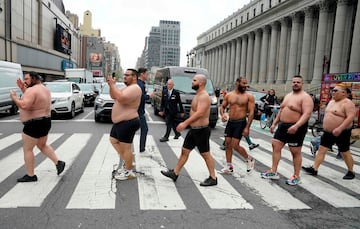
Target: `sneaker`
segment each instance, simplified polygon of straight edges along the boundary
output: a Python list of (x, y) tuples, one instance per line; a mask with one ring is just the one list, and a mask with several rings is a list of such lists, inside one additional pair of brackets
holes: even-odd
[(249, 150), (252, 150), (258, 147), (259, 145), (260, 144), (256, 144), (252, 143), (254, 144), (249, 145)]
[(294, 186), (295, 185), (299, 184), (300, 182), (300, 177), (299, 177), (295, 175), (294, 175), (286, 181), (286, 184)]
[(339, 152), (336, 156), (336, 159), (341, 160), (343, 159), (341, 154)]
[(22, 177), (17, 179), (17, 182), (36, 182), (38, 180), (36, 175), (32, 176), (28, 176), (27, 174)]
[(176, 134), (174, 137), (174, 139), (180, 139), (178, 138), (182, 135), (180, 134)]
[(65, 166), (65, 162), (63, 161), (58, 160), (58, 162), (56, 166), (57, 171), (57, 175), (60, 175), (64, 170)]
[(114, 175), (114, 178), (117, 180), (128, 180), (136, 178), (136, 175), (132, 172), (134, 171), (128, 170), (125, 170), (121, 171), (121, 172)]
[(210, 176), (202, 182), (201, 181), (200, 186), (212, 186), (217, 185), (217, 178), (214, 179)]
[(317, 175), (318, 171), (313, 168), (312, 166), (308, 167), (306, 167), (302, 166), (303, 169), (309, 174), (315, 176)]
[(161, 137), (163, 138), (160, 138), (160, 142), (164, 142), (169, 141), (169, 139), (165, 137)]
[(177, 176), (173, 169), (171, 169), (167, 171), (162, 170), (161, 173), (162, 174), (167, 177), (171, 178), (175, 183), (178, 177), (178, 174)]
[(279, 177), (278, 173), (274, 173), (270, 170), (267, 171), (262, 173), (261, 172), (261, 177), (265, 179), (271, 179), (276, 180), (280, 179), (280, 175)]
[(310, 142), (310, 150), (313, 157), (317, 156), (316, 155), (316, 150), (317, 152), (315, 145), (315, 143), (314, 142)]
[(248, 173), (252, 171), (254, 169), (255, 159), (253, 158), (250, 159), (252, 160), (247, 160), (247, 171)]
[(355, 176), (354, 172), (350, 171), (346, 172), (348, 173), (343, 177), (343, 179), (350, 180), (355, 178)]
[(222, 170), (221, 168), (221, 173), (226, 174), (232, 174), (233, 172), (233, 166), (232, 165), (230, 166), (225, 166)]

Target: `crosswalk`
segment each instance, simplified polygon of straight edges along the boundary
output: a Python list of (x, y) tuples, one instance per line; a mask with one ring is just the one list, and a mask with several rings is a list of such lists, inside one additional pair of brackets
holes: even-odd
[[(318, 177), (309, 176), (302, 172), (301, 183), (295, 187), (284, 187), (282, 181), (292, 175), (293, 170), (291, 154), (286, 147), (283, 149), (282, 156), (278, 171), (284, 179), (279, 181), (273, 181), (260, 178), (260, 171), (256, 166), (271, 167), (271, 143), (259, 138), (253, 138), (253, 141), (262, 145), (249, 153), (256, 159), (255, 172), (247, 173), (245, 161), (237, 157), (233, 157), (235, 172), (231, 175), (217, 174), (219, 185), (211, 187), (202, 187), (198, 184), (207, 177), (209, 173), (204, 161), (199, 153), (192, 152), (176, 183), (161, 175), (160, 171), (168, 167), (164, 159), (164, 154), (171, 154), (176, 157), (180, 157), (183, 138), (176, 140), (171, 139), (165, 143), (159, 143), (149, 134), (147, 141), (147, 155), (140, 154), (135, 148), (134, 153), (134, 162), (137, 171), (141, 172), (136, 179), (137, 185), (137, 193), (139, 200), (139, 210), (186, 210), (186, 197), (178, 192), (183, 188), (180, 184), (185, 177), (190, 179), (210, 209), (236, 209), (253, 210), (255, 206), (251, 199), (244, 196), (242, 191), (238, 189), (239, 185), (260, 198), (265, 205), (275, 210), (285, 210), (312, 209), (308, 199), (293, 195), (298, 186), (313, 198), (322, 200), (335, 208), (345, 208), (360, 207), (360, 179), (348, 180), (342, 180), (346, 168), (344, 162), (336, 160), (332, 157), (328, 157), (326, 161), (320, 168)], [(0, 208), (40, 207), (53, 191), (57, 185), (64, 185), (62, 180), (87, 145), (93, 140), (91, 133), (75, 133), (64, 137), (64, 133), (50, 133), (48, 143), (58, 142), (59, 146), (55, 148), (57, 155), (67, 163), (64, 173), (60, 176), (56, 176), (54, 164), (48, 159), (41, 161), (35, 169), (40, 181), (31, 183), (16, 183), (4, 193), (0, 193)], [(116, 152), (109, 142), (109, 134), (104, 134), (97, 141), (96, 146), (92, 152), (87, 151), (91, 156), (75, 185), (70, 186), (74, 189), (68, 202), (64, 205), (66, 209), (115, 209), (119, 194), (116, 190), (116, 184), (111, 182), (111, 172), (114, 166), (119, 160)], [(6, 179), (24, 166), (21, 144), (17, 144), (18, 148), (6, 156), (0, 159), (0, 184), (7, 181)], [(216, 163), (216, 168), (221, 168), (225, 160), (225, 152), (219, 149), (219, 144), (214, 141), (210, 141), (211, 152)], [(0, 135), (0, 151), (12, 146), (21, 141), (21, 134), (16, 133), (6, 136)], [(303, 156), (303, 165), (311, 164), (313, 159), (308, 156)], [(161, 153), (159, 144), (166, 144), (170, 150)], [(135, 135), (134, 145), (139, 145), (139, 135)], [(354, 165), (354, 171), (360, 171), (359, 165)], [(128, 181), (118, 181), (117, 185), (126, 183)], [(39, 154), (39, 150), (35, 151), (35, 155)], [(307, 151), (305, 146), (303, 151)]]

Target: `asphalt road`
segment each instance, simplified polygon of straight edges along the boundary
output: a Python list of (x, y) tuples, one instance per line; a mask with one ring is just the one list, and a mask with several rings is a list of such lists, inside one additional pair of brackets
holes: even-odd
[[(147, 106), (149, 131), (147, 142), (148, 155), (144, 156), (138, 153), (139, 133), (135, 136), (134, 147), (137, 178), (129, 181), (115, 181), (111, 179), (111, 172), (119, 161), (108, 140), (111, 123), (94, 123), (92, 108), (86, 108), (85, 112), (76, 116), (73, 120), (61, 119), (54, 120), (49, 140), (59, 157), (67, 162), (66, 171), (60, 176), (56, 176), (55, 166), (36, 149), (36, 173), (40, 179), (37, 183), (17, 184), (16, 179), (25, 173), (21, 144), (21, 133), (22, 125), (18, 120), (18, 115), (13, 116), (1, 115), (0, 120), (0, 228), (128, 228), (360, 228), (360, 182), (358, 177), (351, 181), (343, 181), (342, 176), (347, 172), (343, 161), (335, 159), (336, 152), (329, 152), (325, 162), (316, 178), (302, 173), (302, 183), (297, 186), (287, 186), (284, 181), (292, 174), (292, 165), (290, 152), (285, 148), (279, 168), (281, 179), (277, 181), (262, 180), (259, 173), (271, 167), (271, 134), (266, 130), (261, 130), (255, 121), (250, 135), (255, 143), (260, 143), (260, 147), (248, 152), (256, 159), (255, 171), (247, 175), (244, 160), (234, 152), (235, 173), (231, 175), (218, 174), (219, 186), (203, 188), (198, 183), (209, 175), (202, 159), (196, 151), (191, 154), (186, 166), (182, 171), (176, 183), (162, 176), (160, 170), (174, 167), (176, 163), (186, 131), (178, 141), (171, 138), (169, 142), (162, 143), (158, 141), (165, 131), (165, 126), (162, 118), (153, 115), (150, 104)], [(217, 171), (221, 169), (225, 159), (225, 153), (218, 148), (222, 144), (224, 127), (223, 123), (219, 123), (211, 134), (211, 151), (214, 156)], [(310, 134), (306, 139), (303, 149), (303, 165), (313, 161), (309, 148)], [(355, 163), (355, 172), (359, 171), (360, 155), (358, 148), (353, 148)], [(242, 140), (241, 145), (247, 148), (247, 144)]]

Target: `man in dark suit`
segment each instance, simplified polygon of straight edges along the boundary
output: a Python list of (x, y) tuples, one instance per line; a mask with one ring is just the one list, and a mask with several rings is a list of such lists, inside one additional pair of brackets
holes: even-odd
[(173, 80), (169, 79), (167, 83), (167, 88), (163, 90), (161, 102), (160, 112), (158, 113), (162, 116), (165, 115), (166, 126), (167, 126), (166, 132), (164, 136), (160, 139), (160, 142), (167, 142), (171, 131), (171, 127), (174, 131), (175, 135), (174, 139), (178, 139), (181, 135), (176, 129), (177, 124), (176, 119), (177, 114), (180, 113), (181, 118), (182, 117), (184, 116), (184, 110), (181, 101), (179, 92), (175, 89), (174, 88), (174, 84)]

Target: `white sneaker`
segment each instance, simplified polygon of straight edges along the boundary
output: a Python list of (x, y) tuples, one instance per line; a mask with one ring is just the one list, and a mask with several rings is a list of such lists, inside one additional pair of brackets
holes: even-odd
[(128, 180), (136, 178), (136, 175), (132, 172), (134, 171), (124, 170), (119, 173), (115, 174), (114, 178), (118, 180)]
[(232, 174), (233, 172), (233, 166), (232, 165), (230, 166), (225, 166), (225, 167), (221, 169), (221, 173), (224, 174)]
[(255, 159), (253, 158), (250, 159), (252, 160), (248, 160), (247, 163), (247, 171), (248, 173), (252, 171), (254, 169)]

